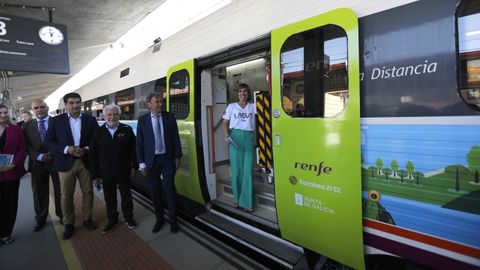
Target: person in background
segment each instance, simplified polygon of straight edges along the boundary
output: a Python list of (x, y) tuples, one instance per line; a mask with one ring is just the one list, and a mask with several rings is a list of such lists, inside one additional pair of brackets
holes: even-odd
[(23, 111), (22, 114), (22, 119), (24, 119), (16, 124), (21, 127), (23, 130), (25, 123), (27, 123), (33, 119), (32, 113), (29, 111)]
[(133, 204), (131, 192), (131, 178), (134, 174), (136, 166), (135, 149), (135, 136), (131, 127), (119, 122), (121, 111), (120, 107), (114, 104), (110, 104), (104, 107), (103, 112), (106, 122), (99, 128), (95, 130), (92, 136), (90, 146), (91, 174), (95, 184), (100, 186), (100, 177), (103, 187), (108, 221), (101, 233), (107, 233), (113, 230), (118, 221), (119, 214), (117, 210), (117, 184), (121, 197), (121, 206), (125, 222), (130, 229), (134, 229), (137, 225), (136, 221), (133, 218)]
[(254, 141), (255, 119), (255, 104), (248, 102), (251, 95), (251, 89), (246, 83), (240, 83), (236, 89), (238, 101), (228, 105), (223, 115), (223, 125), (225, 140), (229, 145), (229, 152), (232, 180), (232, 189), (234, 197), (234, 208), (240, 208), (244, 211), (249, 212), (253, 212), (252, 199), (253, 194), (252, 185), (253, 162), (254, 154)]
[(149, 109), (149, 113), (143, 115), (138, 119), (136, 148), (140, 171), (143, 176), (148, 177), (155, 209), (156, 221), (152, 229), (153, 234), (159, 232), (164, 224), (162, 196), (162, 189), (164, 192), (169, 212), (170, 229), (172, 233), (178, 232), (179, 228), (178, 229), (175, 200), (175, 187), (174, 178), (176, 170), (180, 167), (180, 161), (182, 154), (178, 129), (175, 117), (172, 113), (163, 111), (164, 97), (159, 93), (150, 93), (145, 100)]
[(34, 100), (31, 105), (36, 118), (24, 124), (24, 132), (27, 148), (27, 153), (29, 157), (28, 167), (31, 174), (31, 180), (36, 223), (33, 229), (34, 232), (40, 231), (44, 227), (48, 215), (49, 203), (49, 180), (51, 176), (53, 187), (55, 208), (55, 212), (61, 223), (63, 218), (61, 207), (60, 185), (58, 173), (52, 170), (53, 153), (45, 146), (45, 137), (52, 117), (48, 115), (49, 106), (42, 100)]
[[(2, 154), (2, 163), (0, 166), (0, 242), (6, 245), (13, 243), (13, 238), (11, 237), (16, 219), (18, 206), (18, 199), (20, 180), (25, 173), (24, 165), (25, 143), (21, 128), (12, 121), (9, 114), (7, 106), (0, 104), (0, 154)], [(7, 157), (12, 158), (10, 162), (4, 162)]]
[(93, 199), (93, 186), (89, 168), (90, 163), (89, 154), (89, 145), (93, 132), (98, 127), (98, 123), (94, 117), (81, 113), (82, 102), (81, 97), (78, 93), (68, 93), (63, 98), (65, 106), (67, 112), (52, 118), (45, 139), (47, 148), (51, 150), (54, 154), (53, 159), (53, 169), (58, 172), (60, 180), (63, 221), (65, 226), (65, 230), (62, 235), (62, 239), (67, 240), (73, 235), (75, 227), (74, 224), (74, 196), (75, 186), (78, 179), (82, 193), (82, 209), (84, 221), (82, 226), (90, 230), (94, 230), (98, 227), (92, 219)]

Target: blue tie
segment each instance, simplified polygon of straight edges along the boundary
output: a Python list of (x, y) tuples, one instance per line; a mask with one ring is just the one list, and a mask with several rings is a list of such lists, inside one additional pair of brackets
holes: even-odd
[(157, 123), (157, 130), (155, 138), (155, 149), (157, 152), (161, 152), (163, 151), (163, 147), (162, 132), (160, 122), (161, 117), (159, 114), (157, 117), (156, 115)]
[(47, 120), (39, 120), (39, 127), (38, 129), (40, 137), (42, 144), (43, 144), (45, 138), (46, 132), (47, 131), (45, 125), (45, 121)]

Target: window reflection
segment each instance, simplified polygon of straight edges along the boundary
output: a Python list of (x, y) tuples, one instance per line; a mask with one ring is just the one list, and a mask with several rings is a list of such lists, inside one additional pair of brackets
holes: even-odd
[(187, 70), (183, 69), (183, 70), (178, 71), (171, 74), (169, 81), (170, 108), (170, 111), (175, 114), (176, 119), (184, 119), (188, 117), (189, 111), (189, 75)]
[(122, 112), (120, 116), (120, 120), (133, 120), (135, 116), (134, 110), (135, 102), (134, 88), (133, 87), (121, 91), (117, 93), (116, 92), (115, 102), (121, 109)]
[(457, 12), (458, 20), (458, 34), (459, 56), (459, 88), (460, 94), (465, 102), (478, 110), (480, 107), (480, 1), (469, 1), (463, 1)]
[(293, 35), (282, 45), (281, 56), (282, 88), (282, 106), (286, 113), (294, 117), (333, 117), (342, 112), (348, 101), (347, 43), (346, 34), (340, 27), (333, 25), (328, 25), (323, 27)]

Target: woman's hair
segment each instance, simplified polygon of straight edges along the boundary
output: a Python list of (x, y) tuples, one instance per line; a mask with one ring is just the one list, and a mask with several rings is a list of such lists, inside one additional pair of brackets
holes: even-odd
[[(9, 109), (6, 105), (2, 104), (0, 104), (0, 109), (5, 108), (7, 111), (8, 113)], [(9, 118), (8, 123), (10, 125), (14, 124), (14, 123), (11, 116), (9, 114)]]
[(247, 86), (249, 85), (245, 83), (241, 83), (239, 84), (238, 84), (235, 90), (237, 93), (242, 89), (248, 90), (247, 91), (248, 94), (247, 101), (249, 101), (251, 97), (251, 90), (249, 86)]

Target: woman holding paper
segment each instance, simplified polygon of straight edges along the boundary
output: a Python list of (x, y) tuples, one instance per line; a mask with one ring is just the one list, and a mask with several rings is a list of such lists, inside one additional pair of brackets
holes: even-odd
[(8, 107), (0, 103), (0, 191), (0, 242), (6, 245), (10, 244), (14, 241), (11, 237), (16, 218), (18, 205), (18, 198), (20, 179), (25, 173), (24, 165), (25, 147), (25, 143), (23, 134), (21, 128), (13, 123), (8, 112)]
[(247, 212), (253, 212), (252, 201), (252, 178), (253, 166), (254, 148), (255, 112), (255, 105), (247, 102), (251, 95), (251, 90), (247, 84), (242, 83), (238, 85), (236, 89), (238, 101), (234, 103), (229, 104), (226, 109), (223, 116), (223, 125), (225, 140), (229, 145), (229, 151), (232, 180), (232, 189), (234, 197), (234, 208), (240, 208)]

